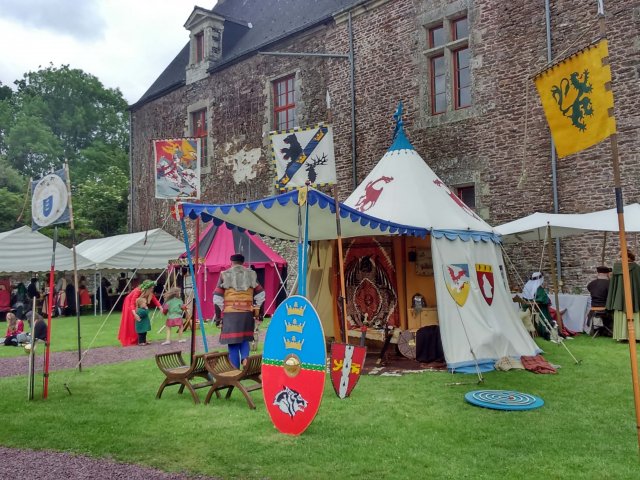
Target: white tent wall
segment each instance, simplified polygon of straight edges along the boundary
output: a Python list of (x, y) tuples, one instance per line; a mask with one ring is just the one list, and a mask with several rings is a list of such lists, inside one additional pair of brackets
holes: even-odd
[[(525, 329), (514, 308), (507, 284), (500, 267), (505, 267), (500, 246), (492, 242), (475, 242), (432, 237), (433, 262), (439, 323), (445, 357), (448, 367), (453, 369), (473, 365), (475, 361), (471, 349), (478, 363), (492, 363), (504, 356), (515, 357), (535, 355), (542, 352)], [(462, 307), (458, 305), (448, 291), (444, 276), (448, 274), (447, 265), (467, 264), (469, 269), (469, 294)], [(476, 274), (476, 264), (491, 265), (494, 280), (493, 299), (491, 306), (484, 298)]]

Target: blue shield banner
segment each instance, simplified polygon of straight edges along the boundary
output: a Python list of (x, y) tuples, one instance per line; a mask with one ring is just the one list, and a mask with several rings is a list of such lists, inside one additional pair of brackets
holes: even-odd
[(31, 208), (32, 212), (32, 230), (36, 230), (50, 225), (69, 222), (70, 218), (69, 205), (69, 198), (66, 183), (66, 173), (64, 169), (59, 170), (46, 175), (40, 179), (32, 182), (31, 186), (32, 196)]

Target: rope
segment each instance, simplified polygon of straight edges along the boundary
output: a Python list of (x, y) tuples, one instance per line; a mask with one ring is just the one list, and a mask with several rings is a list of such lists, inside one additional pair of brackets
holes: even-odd
[[(566, 345), (563, 337), (559, 336), (557, 331), (549, 322), (543, 314), (536, 302), (531, 302), (532, 311), (537, 308), (537, 316), (539, 321), (549, 334), (553, 342), (562, 345), (577, 364), (581, 363), (572, 353)], [(515, 266), (508, 255), (502, 244), (500, 243), (504, 258), (506, 258), (519, 283), (521, 292), (525, 284), (524, 283)]]
[[(98, 336), (102, 331), (107, 322), (110, 318), (116, 306), (123, 296), (125, 291), (127, 291), (133, 278), (153, 246), (158, 237), (154, 237), (149, 245), (149, 247), (141, 258), (138, 264), (135, 268), (125, 287), (121, 292), (95, 334), (93, 338), (87, 347), (82, 353), (80, 358), (73, 368), (71, 374), (67, 377), (67, 381), (63, 382), (66, 389), (69, 391), (69, 379), (78, 374), (78, 367), (91, 350)], [(170, 217), (168, 215), (161, 227), (163, 230)], [(166, 267), (156, 278), (156, 281), (164, 274), (167, 269)]]

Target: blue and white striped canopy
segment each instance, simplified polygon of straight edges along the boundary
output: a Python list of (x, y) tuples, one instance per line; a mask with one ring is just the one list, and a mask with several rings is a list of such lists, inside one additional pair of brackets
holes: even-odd
[[(300, 209), (302, 222), (305, 218), (306, 206), (299, 208), (299, 192), (295, 190), (286, 193), (254, 201), (231, 204), (205, 204), (183, 203), (184, 215), (192, 219), (201, 218), (204, 222), (212, 221), (216, 224), (226, 223), (231, 226), (270, 237), (291, 240), (298, 240), (298, 213)], [(367, 215), (340, 203), (341, 233), (343, 238), (377, 235), (407, 235), (424, 237), (429, 233), (427, 229), (386, 221)], [(307, 199), (309, 206), (309, 240), (325, 240), (337, 238), (336, 218), (335, 214), (336, 206), (333, 198), (313, 188), (309, 188)]]

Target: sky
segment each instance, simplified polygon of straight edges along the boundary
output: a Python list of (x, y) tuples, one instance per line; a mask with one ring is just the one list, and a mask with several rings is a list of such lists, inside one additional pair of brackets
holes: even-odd
[(108, 88), (119, 88), (127, 102), (134, 103), (140, 98), (189, 40), (189, 33), (183, 26), (196, 4), (210, 10), (217, 0), (0, 0), (0, 83), (13, 87), (15, 80), (21, 79), (24, 73), (45, 68), (52, 62), (54, 66), (69, 65), (94, 75)]

